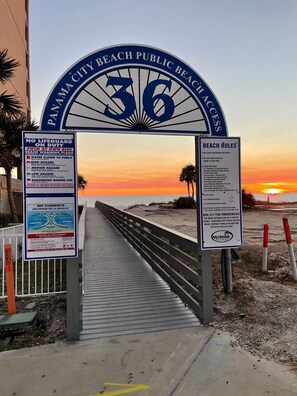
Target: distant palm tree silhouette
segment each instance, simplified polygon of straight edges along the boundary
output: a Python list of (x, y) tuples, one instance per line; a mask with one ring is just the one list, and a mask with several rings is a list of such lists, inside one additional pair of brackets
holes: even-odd
[[(180, 176), (180, 182), (184, 182), (184, 180), (187, 184), (187, 186), (188, 196), (194, 198), (194, 183), (196, 183), (196, 171), (195, 166), (189, 164), (183, 168), (182, 169)], [(191, 187), (191, 195), (190, 192), (190, 185)]]
[(78, 175), (77, 180), (77, 185), (78, 189), (83, 190), (85, 189), (87, 184), (87, 180), (81, 175)]

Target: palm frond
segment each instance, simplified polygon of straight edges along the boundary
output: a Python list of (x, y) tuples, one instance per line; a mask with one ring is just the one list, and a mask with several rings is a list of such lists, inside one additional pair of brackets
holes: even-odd
[(20, 62), (19, 62), (14, 59), (9, 57), (8, 54), (8, 49), (4, 49), (0, 51), (0, 82), (3, 83), (10, 79), (14, 76), (15, 69), (20, 65)]
[(21, 162), (22, 148), (22, 130), (35, 130), (38, 128), (34, 120), (28, 123), (26, 116), (22, 114), (17, 117), (10, 117), (0, 113), (0, 164), (5, 168), (12, 168), (16, 166)]
[(16, 116), (21, 113), (22, 105), (21, 103), (15, 94), (6, 94), (6, 90), (4, 93), (0, 93), (0, 112), (4, 113), (11, 116)]

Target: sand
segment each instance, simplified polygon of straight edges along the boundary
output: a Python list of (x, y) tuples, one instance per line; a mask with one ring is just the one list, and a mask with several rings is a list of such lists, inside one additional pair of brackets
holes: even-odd
[[(268, 224), (269, 228), (269, 240), (270, 244), (284, 244), (286, 249), (283, 227), (283, 216), (288, 218), (291, 230), (292, 238), (297, 240), (297, 203), (289, 203), (291, 204), (260, 207), (253, 209), (248, 209), (243, 211), (243, 240), (244, 244), (256, 244), (262, 246), (263, 236), (263, 228), (264, 224)], [(127, 210), (132, 213), (148, 220), (178, 231), (192, 237), (197, 238), (197, 231), (196, 210), (188, 209), (173, 209), (166, 205), (156, 205), (150, 206), (140, 205)]]

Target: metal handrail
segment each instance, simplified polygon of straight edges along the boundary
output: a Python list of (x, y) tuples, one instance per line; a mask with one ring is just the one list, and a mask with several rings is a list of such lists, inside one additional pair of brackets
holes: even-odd
[[(208, 284), (206, 287), (203, 271), (202, 261), (203, 253), (200, 249), (196, 239), (175, 231), (142, 218), (97, 201), (95, 205), (114, 225), (162, 278), (168, 283), (171, 288), (194, 312), (204, 323), (209, 322), (210, 314), (205, 315), (205, 298), (209, 298), (212, 302), (212, 298), (209, 294), (211, 278), (207, 280)], [(207, 303), (208, 309), (212, 309), (212, 304)], [(204, 292), (207, 291), (208, 295)]]

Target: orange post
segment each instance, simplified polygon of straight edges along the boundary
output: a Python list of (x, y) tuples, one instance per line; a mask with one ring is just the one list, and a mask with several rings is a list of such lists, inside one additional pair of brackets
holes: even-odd
[(268, 238), (269, 228), (268, 224), (264, 224), (263, 231), (263, 248), (268, 248)]
[(269, 228), (268, 224), (264, 224), (263, 231), (263, 246), (262, 263), (262, 270), (263, 272), (267, 272), (267, 268), (268, 250), (268, 234)]
[(292, 244), (292, 241), (290, 228), (288, 220), (288, 218), (284, 217), (283, 218), (283, 223), (285, 235), (287, 244)]
[(12, 249), (11, 244), (5, 244), (4, 246), (5, 258), (6, 280), (7, 291), (8, 303), (8, 314), (15, 314), (16, 312), (15, 296), (14, 285), (14, 275), (13, 270), (12, 253)]
[(295, 258), (293, 245), (290, 228), (288, 220), (288, 218), (284, 217), (283, 218), (283, 223), (288, 250), (290, 259), (290, 263), (292, 268), (292, 272), (294, 280), (297, 280), (297, 271), (296, 262)]

